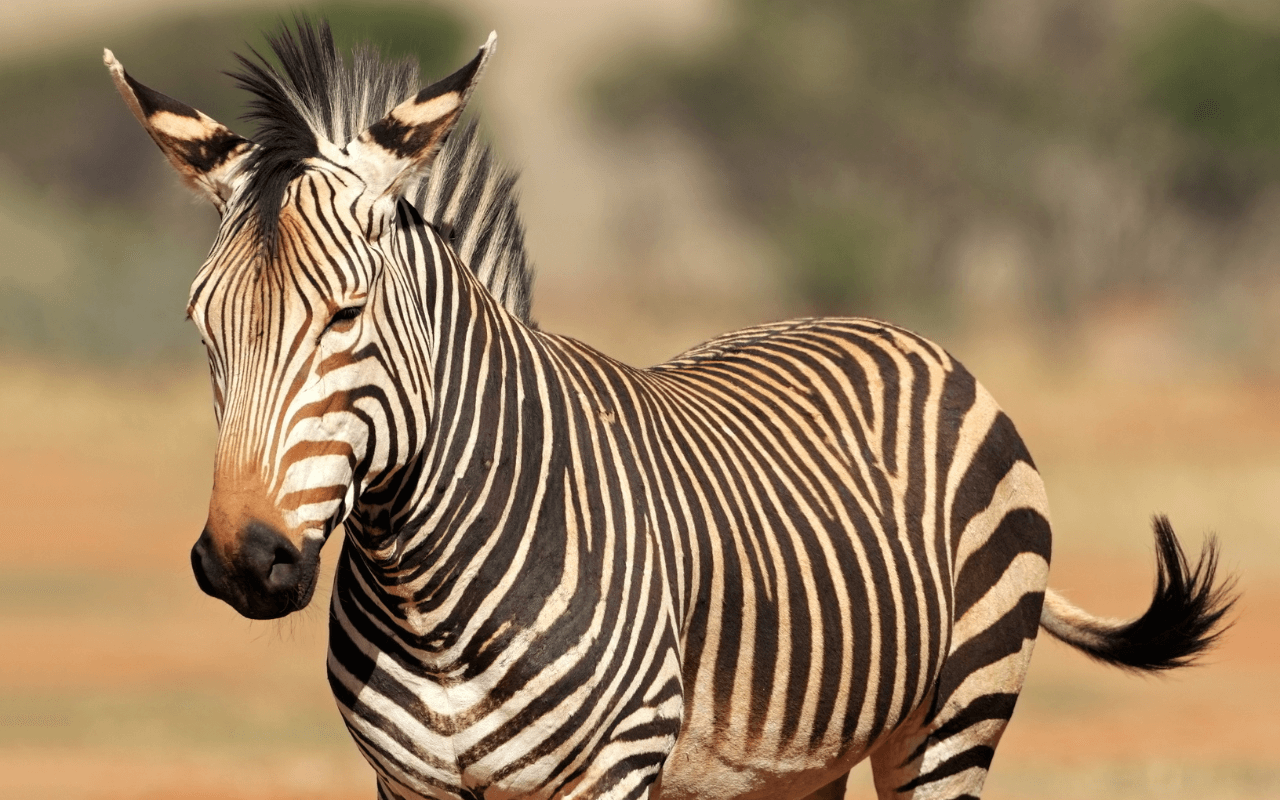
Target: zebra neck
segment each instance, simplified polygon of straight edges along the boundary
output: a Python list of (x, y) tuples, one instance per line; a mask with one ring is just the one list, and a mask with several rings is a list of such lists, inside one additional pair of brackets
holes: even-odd
[[(360, 545), (362, 569), (350, 569), (393, 615), (404, 636), (425, 645), (450, 640), (464, 595), (486, 592), (501, 583), (511, 564), (530, 557), (535, 528), (546, 525), (544, 499), (554, 483), (542, 479), (554, 465), (551, 431), (560, 428), (554, 418), (563, 405), (555, 381), (548, 381), (544, 336), (525, 325), (493, 298), (432, 229), (422, 224), (406, 230), (404, 268), (413, 270), (428, 325), (423, 359), (432, 375), (427, 408), (405, 408), (400, 417), (419, 430), (397, 434), (422, 441), (421, 450), (396, 474), (383, 479), (370, 497), (362, 497), (351, 517), (352, 538)], [(557, 570), (555, 558), (546, 546), (537, 551), (540, 566)]]

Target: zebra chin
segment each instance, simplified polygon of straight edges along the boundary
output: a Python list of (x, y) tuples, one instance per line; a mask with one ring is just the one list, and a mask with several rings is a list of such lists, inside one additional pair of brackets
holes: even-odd
[(275, 526), (251, 519), (238, 533), (236, 546), (230, 552), (218, 546), (209, 527), (205, 528), (191, 552), (192, 567), (198, 585), (206, 594), (224, 601), (245, 618), (261, 620), (280, 618), (306, 607), (313, 597), (319, 571), (320, 551), (325, 539), (318, 537), (306, 537), (300, 549)]

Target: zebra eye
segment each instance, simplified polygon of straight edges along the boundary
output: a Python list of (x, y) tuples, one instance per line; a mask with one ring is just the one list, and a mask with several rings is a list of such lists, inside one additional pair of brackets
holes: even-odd
[(326, 330), (337, 328), (346, 328), (344, 324), (352, 321), (360, 315), (364, 306), (352, 306), (340, 309), (331, 319), (326, 328)]

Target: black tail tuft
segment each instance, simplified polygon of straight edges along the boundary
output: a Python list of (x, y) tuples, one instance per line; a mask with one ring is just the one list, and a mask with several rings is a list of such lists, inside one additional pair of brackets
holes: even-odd
[(1159, 515), (1154, 521), (1157, 550), (1157, 574), (1154, 596), (1150, 606), (1142, 616), (1132, 621), (1108, 624), (1100, 620), (1093, 622), (1076, 622), (1077, 635), (1063, 636), (1054, 631), (1050, 632), (1095, 658), (1114, 665), (1145, 672), (1158, 672), (1190, 665), (1215, 644), (1230, 625), (1225, 618), (1237, 599), (1233, 578), (1217, 582), (1218, 548), (1215, 537), (1206, 537), (1199, 560), (1192, 570), (1167, 518)]

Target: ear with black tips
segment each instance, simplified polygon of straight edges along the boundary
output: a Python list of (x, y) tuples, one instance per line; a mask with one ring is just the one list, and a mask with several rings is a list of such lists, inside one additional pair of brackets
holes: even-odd
[(393, 108), (388, 114), (347, 145), (346, 151), (351, 159), (350, 166), (364, 181), (368, 191), (375, 199), (385, 197), (398, 198), (411, 180), (429, 169), (446, 137), (456, 124), (495, 46), (497, 34), (492, 32), (473, 60), (455, 73), (422, 90), (415, 96)]
[(120, 94), (131, 111), (188, 185), (208, 198), (221, 212), (235, 188), (241, 169), (254, 145), (201, 112), (133, 80), (110, 50), (104, 50), (104, 61)]

